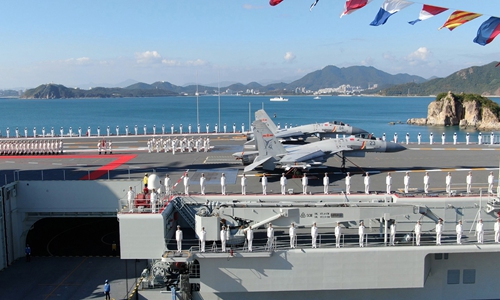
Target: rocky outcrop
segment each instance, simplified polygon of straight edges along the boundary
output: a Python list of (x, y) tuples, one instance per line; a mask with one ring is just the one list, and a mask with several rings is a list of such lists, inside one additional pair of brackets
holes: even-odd
[(448, 94), (444, 95), (429, 104), (427, 118), (418, 118), (408, 119), (407, 124), (418, 125), (458, 126), (466, 128), (473, 128), (479, 130), (500, 130), (500, 122), (497, 114), (500, 109), (496, 103), (486, 98), (476, 95), (468, 95), (466, 97), (448, 92)]

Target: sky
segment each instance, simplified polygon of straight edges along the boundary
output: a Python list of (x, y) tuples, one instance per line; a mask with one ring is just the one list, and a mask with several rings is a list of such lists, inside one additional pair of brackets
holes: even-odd
[[(374, 0), (362, 9), (341, 18), (345, 0), (320, 0), (313, 10), (308, 10), (313, 0), (286, 0), (272, 8), (267, 0), (73, 0), (17, 0), (3, 1), (0, 22), (0, 89), (29, 88), (51, 82), (68, 86), (116, 85), (129, 80), (151, 83), (158, 81), (167, 81), (177, 85), (234, 82), (247, 83), (255, 81), (261, 83), (284, 81), (290, 82), (329, 65), (340, 67), (359, 66), (371, 66), (391, 74), (406, 73), (427, 78), (434, 76), (443, 77), (469, 66), (486, 64), (500, 59), (500, 37), (484, 47), (472, 42), (479, 26), (491, 16), (500, 16), (500, 2), (493, 0), (432, 0), (417, 2), (394, 15), (383, 26), (369, 26), (384, 0)], [(454, 9), (470, 11), (484, 15), (451, 31), (447, 29), (438, 30)], [(412, 26), (407, 23), (418, 18), (423, 3), (451, 8), (446, 12)]]

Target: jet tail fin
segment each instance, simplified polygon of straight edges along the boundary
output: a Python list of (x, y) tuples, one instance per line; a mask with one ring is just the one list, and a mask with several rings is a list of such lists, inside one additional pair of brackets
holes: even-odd
[(275, 134), (278, 130), (278, 129), (275, 124), (265, 111), (266, 110), (260, 109), (255, 112), (255, 119), (264, 122), (270, 130), (271, 132)]
[(257, 143), (257, 147), (259, 152), (259, 158), (262, 159), (267, 156), (278, 157), (276, 156), (281, 156), (287, 153), (286, 149), (283, 146), (274, 135), (271, 131), (267, 124), (260, 120), (257, 120), (253, 122), (255, 133), (255, 138)]

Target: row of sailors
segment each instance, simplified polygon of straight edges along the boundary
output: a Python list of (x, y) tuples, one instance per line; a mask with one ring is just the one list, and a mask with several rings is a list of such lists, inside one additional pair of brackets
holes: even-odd
[[(405, 194), (409, 194), (411, 183), (410, 172), (406, 172), (403, 178), (403, 190)], [(188, 173), (185, 173), (182, 178), (184, 189), (184, 195), (189, 196), (190, 192), (190, 178)], [(448, 171), (445, 180), (445, 187), (446, 193), (450, 195), (452, 192), (452, 173)], [(309, 180), (305, 172), (301, 178), (302, 192), (304, 195), (311, 194), (308, 190)], [(164, 190), (167, 196), (172, 193), (172, 181), (168, 174), (167, 174), (164, 180)], [(427, 171), (423, 178), (423, 183), (424, 193), (428, 194), (431, 184), (431, 177)], [(393, 193), (393, 183), (391, 173), (388, 171), (386, 178), (386, 193), (389, 194)], [(284, 196), (287, 192), (287, 178), (283, 172), (279, 182), (281, 193)], [(468, 172), (465, 181), (467, 194), (471, 194), (473, 179), (472, 172)], [(488, 190), (488, 194), (493, 194), (495, 177), (491, 171), (487, 178)], [(329, 193), (330, 179), (327, 172), (322, 179), (323, 185), (323, 191), (325, 195)], [(370, 174), (366, 171), (363, 181), (365, 188), (365, 194), (370, 194)], [(264, 173), (261, 178), (262, 194), (267, 196), (268, 177)], [(345, 178), (345, 190), (346, 194), (350, 194), (351, 190), (351, 184), (352, 178), (349, 171)], [(205, 196), (206, 182), (206, 178), (203, 172), (199, 180), (200, 188), (200, 194)], [(246, 195), (247, 180), (248, 179), (244, 173), (240, 179), (241, 191), (241, 195)], [(220, 177), (221, 191), (221, 195), (226, 195), (226, 178), (223, 172)], [(147, 187), (147, 173), (143, 181)]]
[(62, 140), (57, 141), (57, 140), (22, 140), (18, 141), (4, 141), (0, 142), (0, 151), (1, 155), (43, 155), (58, 154), (62, 154), (64, 145)]
[[(362, 220), (358, 226), (359, 247), (365, 247), (367, 244), (367, 239), (366, 228)], [(482, 219), (479, 219), (476, 225), (475, 235), (477, 239), (478, 244), (484, 244), (484, 225)], [(294, 223), (291, 223), (288, 232), (290, 244), (290, 248), (296, 248), (297, 242), (297, 230)], [(269, 223), (266, 231), (267, 241), (267, 247), (272, 250), (274, 246), (274, 229), (271, 222)], [(247, 241), (248, 251), (252, 253), (254, 235), (252, 226), (245, 229), (245, 236)], [(443, 220), (439, 219), (436, 225), (435, 231), (436, 237), (436, 245), (441, 245), (441, 241), (444, 230), (443, 227)], [(311, 227), (311, 248), (318, 248), (318, 228), (315, 222)], [(389, 230), (389, 246), (396, 246), (396, 221), (392, 221)], [(421, 246), (422, 226), (419, 220), (414, 228), (415, 246)], [(337, 221), (337, 225), (334, 230), (335, 238), (335, 244), (336, 248), (340, 248), (341, 243), (342, 229), (341, 223)], [(226, 243), (229, 238), (229, 232), (224, 225), (220, 233), (222, 252), (226, 252)], [(462, 222), (460, 219), (455, 227), (456, 239), (457, 244), (462, 244), (463, 228)], [(198, 234), (200, 242), (200, 251), (205, 253), (206, 233), (205, 229), (204, 226)], [(494, 233), (494, 243), (500, 243), (500, 218), (497, 218), (497, 222), (493, 226)], [(177, 228), (176, 235), (177, 247), (177, 251), (181, 253), (183, 235), (179, 225)]]
[[(477, 143), (478, 145), (487, 144), (481, 132), (479, 132), (478, 135), (477, 139)], [(495, 137), (494, 132), (491, 132), (490, 135), (489, 145), (493, 145), (495, 141)], [(429, 135), (429, 144), (432, 144), (431, 145), (435, 143), (434, 138), (434, 134), (431, 132)], [(445, 145), (446, 141), (446, 134), (443, 132), (441, 136), (441, 144)], [(466, 145), (467, 145), (471, 144), (470, 133), (466, 133)], [(458, 144), (457, 138), (457, 134), (456, 131), (453, 135), (453, 143), (454, 145)], [(422, 137), (421, 133), (418, 133), (417, 138), (417, 143), (420, 145), (422, 141)], [(410, 143), (410, 134), (406, 133), (405, 141), (406, 145)], [(398, 134), (394, 132), (393, 142), (398, 143)], [(381, 140), (386, 141), (386, 135), (384, 132)]]
[(202, 151), (207, 152), (210, 148), (210, 140), (208, 137), (204, 138), (200, 137), (195, 139), (196, 138), (187, 138), (177, 139), (176, 137), (172, 139), (170, 137), (165, 139), (161, 138), (157, 139), (153, 138), (148, 140), (147, 143), (148, 152), (151, 153), (155, 151), (158, 153), (162, 152), (166, 153), (171, 152), (174, 154), (178, 151), (183, 152), (194, 152), (192, 151), (200, 152)]
[(105, 155), (109, 150), (109, 154), (112, 154), (112, 141), (110, 140), (107, 141), (104, 139), (100, 141), (98, 141), (97, 146), (98, 151), (99, 155), (100, 155), (103, 150)]

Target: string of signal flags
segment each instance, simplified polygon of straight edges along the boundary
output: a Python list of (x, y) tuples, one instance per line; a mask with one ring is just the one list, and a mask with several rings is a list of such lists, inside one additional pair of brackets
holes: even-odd
[[(402, 0), (384, 0), (384, 1), (374, 19), (370, 24), (372, 26), (379, 26), (385, 24), (390, 17), (401, 10), (417, 2)], [(489, 44), (500, 32), (500, 18), (491, 15), (487, 20), (482, 23), (479, 28), (473, 42), (483, 46)], [(459, 10), (454, 10), (443, 25), (438, 29), (447, 28), (451, 31), (457, 27), (477, 18), (482, 16), (482, 14)], [(409, 24), (414, 25), (417, 23), (428, 19), (449, 10), (448, 8), (424, 4), (420, 13), (418, 19), (408, 22)], [(346, 0), (344, 10), (341, 14), (340, 17), (350, 14), (362, 8), (373, 0)], [(285, 0), (270, 0), (269, 4), (274, 7)], [(319, 0), (314, 0), (310, 7), (310, 11), (318, 4)]]

